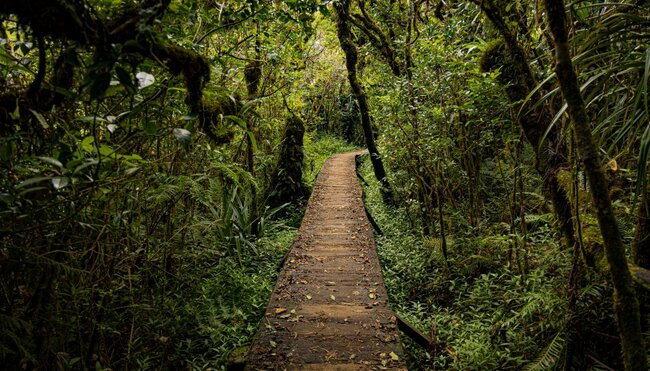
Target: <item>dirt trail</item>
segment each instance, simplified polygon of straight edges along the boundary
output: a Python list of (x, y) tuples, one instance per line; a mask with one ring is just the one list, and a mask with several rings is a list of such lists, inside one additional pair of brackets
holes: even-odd
[(345, 370), (406, 369), (394, 315), (388, 303), (373, 237), (362, 203), (362, 191), (355, 174), (355, 156), (365, 152), (352, 152), (333, 156), (324, 164), (306, 210), (299, 233), (287, 258), (248, 356), (246, 370)]

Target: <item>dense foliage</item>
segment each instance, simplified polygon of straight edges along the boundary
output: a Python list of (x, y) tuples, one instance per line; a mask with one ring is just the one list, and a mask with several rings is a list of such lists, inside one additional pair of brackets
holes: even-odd
[[(552, 1), (453, 0), (217, 1), (201, 0), (26, 0), (0, 2), (0, 363), (11, 369), (141, 369), (222, 368), (241, 362), (256, 330), (278, 270), (300, 222), (302, 207), (322, 163), (332, 153), (368, 145), (376, 156), (362, 166), (369, 210), (385, 233), (377, 239), (390, 299), (396, 311), (433, 339), (427, 350), (406, 339), (412, 369), (631, 369), (630, 346), (645, 350), (643, 341), (630, 342), (619, 311), (639, 300), (642, 318), (633, 330), (648, 332), (648, 284), (638, 279), (630, 293), (612, 284), (631, 277), (626, 265), (614, 265), (607, 231), (618, 230), (634, 276), (650, 268), (650, 226), (647, 166), (650, 149), (650, 4), (644, 0), (570, 2)], [(567, 100), (566, 81), (556, 77), (569, 56), (579, 87)], [(584, 128), (591, 129), (596, 157), (591, 163), (584, 152)], [(599, 170), (607, 175), (605, 195), (594, 194), (593, 172)], [(588, 127), (576, 121), (575, 95), (582, 97)], [(602, 226), (603, 206), (611, 199), (614, 223)], [(567, 17), (549, 17), (546, 6)]]

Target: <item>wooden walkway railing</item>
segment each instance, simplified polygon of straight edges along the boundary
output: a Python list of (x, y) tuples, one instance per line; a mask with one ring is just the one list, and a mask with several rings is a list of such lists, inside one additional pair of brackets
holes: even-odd
[(346, 370), (405, 369), (403, 350), (398, 335), (396, 318), (389, 305), (372, 233), (363, 206), (361, 188), (356, 179), (355, 157), (364, 152), (353, 152), (334, 156), (327, 161), (319, 175), (297, 237), (288, 255), (249, 353), (246, 370)]

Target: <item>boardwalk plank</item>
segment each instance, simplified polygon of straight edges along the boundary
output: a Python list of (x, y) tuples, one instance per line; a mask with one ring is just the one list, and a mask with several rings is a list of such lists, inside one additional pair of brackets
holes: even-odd
[(355, 157), (359, 152), (332, 156), (322, 169), (307, 207), (299, 233), (287, 258), (248, 356), (246, 370), (373, 370), (380, 369), (405, 370), (403, 351), (398, 334), (396, 318), (389, 305), (372, 233), (361, 199), (362, 192), (355, 173)]

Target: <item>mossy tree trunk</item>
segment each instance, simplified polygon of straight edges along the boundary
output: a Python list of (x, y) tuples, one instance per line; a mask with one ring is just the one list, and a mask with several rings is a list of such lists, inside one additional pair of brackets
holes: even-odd
[(303, 142), (305, 131), (305, 126), (303, 120), (294, 115), (290, 115), (287, 119), (287, 124), (277, 165), (275, 170), (272, 176), (268, 201), (269, 206), (273, 207), (277, 207), (286, 203), (298, 203), (305, 199), (309, 193), (308, 187), (304, 183), (302, 179), (304, 152)]
[(607, 184), (600, 156), (592, 136), (589, 120), (569, 49), (566, 10), (562, 0), (546, 0), (545, 3), (549, 25), (555, 42), (556, 72), (564, 98), (567, 102), (569, 115), (572, 121), (578, 147), (587, 176), (593, 202), (596, 208), (598, 220), (605, 247), (611, 277), (614, 287), (614, 309), (621, 337), (624, 364), (626, 370), (647, 370), (647, 362), (644, 341), (641, 329), (639, 305), (625, 254), (625, 249), (609, 197)]
[(352, 90), (358, 103), (361, 117), (361, 121), (367, 148), (369, 152), (375, 176), (381, 184), (381, 189), (383, 198), (386, 203), (392, 204), (394, 201), (393, 191), (387, 178), (384, 166), (375, 142), (366, 94), (357, 76), (357, 70), (358, 52), (356, 46), (353, 41), (350, 23), (350, 0), (342, 0), (334, 2), (334, 6), (337, 14), (337, 26), (338, 36), (341, 47), (345, 54), (348, 79)]
[(632, 254), (634, 262), (638, 266), (646, 269), (650, 269), (650, 211), (649, 204), (650, 200), (643, 198), (639, 206), (637, 217), (638, 218), (635, 230), (635, 234), (632, 249)]
[[(257, 60), (251, 60), (245, 68), (244, 75), (247, 86), (248, 99), (255, 99), (258, 95), (259, 86), (262, 74), (261, 63)], [(255, 162), (254, 143), (253, 141), (255, 136), (254, 125), (254, 115), (249, 115), (245, 118), (246, 122), (246, 161), (247, 171), (255, 178)], [(254, 221), (252, 228), (254, 234), (257, 234), (259, 230), (259, 207), (255, 187), (251, 187), (252, 211), (254, 214)], [(259, 59), (259, 38), (256, 42), (257, 56)]]
[[(531, 108), (532, 103), (541, 99), (542, 95), (539, 91), (532, 94), (528, 104), (521, 111), (526, 113), (518, 114), (518, 122), (523, 131), (526, 138), (535, 151), (537, 163), (537, 169), (543, 180), (543, 189), (545, 194), (552, 202), (556, 218), (560, 225), (560, 230), (569, 246), (575, 247), (575, 234), (572, 221), (571, 203), (566, 192), (559, 184), (557, 174), (562, 168), (568, 168), (566, 152), (566, 148), (562, 143), (560, 132), (557, 126), (552, 126), (546, 135), (546, 146), (542, 146), (546, 130), (545, 124), (550, 124), (554, 115), (546, 106)], [(503, 67), (511, 73), (503, 73), (500, 78), (502, 85), (506, 86), (506, 92), (510, 102), (522, 102), (538, 86), (531, 68), (525, 50), (517, 40), (517, 36), (509, 26), (502, 13), (502, 9), (490, 0), (473, 0), (480, 8), (496, 29), (503, 39), (507, 54), (507, 61), (503, 60), (500, 66), (490, 62), (492, 68), (483, 68), (489, 70)]]
[(353, 14), (347, 19), (367, 36), (371, 44), (375, 47), (386, 62), (395, 76), (401, 76), (406, 68), (409, 68), (408, 64), (404, 65), (398, 61), (398, 54), (393, 37), (383, 31), (374, 18), (368, 13), (365, 0), (359, 0), (358, 3), (360, 14)]

